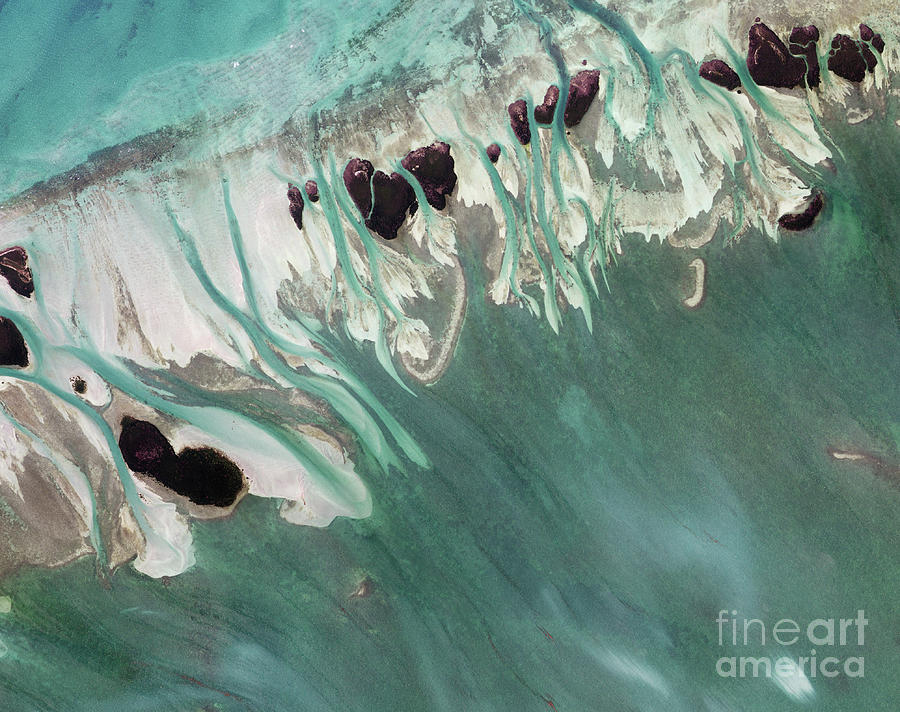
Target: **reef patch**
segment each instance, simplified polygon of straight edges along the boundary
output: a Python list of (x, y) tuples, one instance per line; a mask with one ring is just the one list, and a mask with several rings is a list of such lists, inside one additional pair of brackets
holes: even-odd
[(749, 29), (749, 45), (746, 63), (750, 75), (758, 85), (779, 88), (793, 88), (802, 83), (807, 69), (806, 64), (802, 59), (791, 54), (780, 38), (765, 23), (757, 22)]
[(512, 129), (516, 137), (522, 145), (528, 145), (531, 140), (531, 133), (527, 113), (527, 105), (525, 100), (522, 99), (512, 102), (508, 107), (508, 112)]
[(872, 72), (877, 64), (877, 59), (868, 44), (843, 34), (836, 34), (832, 40), (827, 64), (829, 71), (849, 81), (857, 83), (863, 80), (867, 71)]
[(724, 88), (730, 91), (735, 89), (741, 86), (741, 82), (737, 73), (725, 62), (719, 59), (714, 59), (702, 63), (699, 69), (699, 76), (704, 79)]
[(599, 80), (600, 72), (596, 70), (582, 70), (570, 82), (564, 116), (564, 122), (567, 127), (571, 128), (577, 125), (582, 120), (599, 90)]
[(21, 332), (13, 321), (5, 317), (0, 316), (0, 365), (9, 366), (26, 367), (29, 363), (29, 357), (28, 350)]
[(551, 125), (560, 94), (559, 88), (555, 85), (550, 85), (547, 90), (544, 97), (543, 103), (535, 107), (534, 112), (534, 116), (536, 123), (544, 125)]
[(454, 159), (450, 154), (450, 145), (441, 141), (436, 141), (429, 146), (416, 149), (408, 153), (401, 161), (401, 165), (415, 177), (420, 184), (426, 197), (428, 203), (437, 210), (443, 210), (446, 206), (446, 198), (452, 193), (457, 181)]
[(389, 176), (380, 170), (375, 172), (371, 182), (373, 201), (373, 206), (369, 217), (365, 223), (367, 227), (375, 232), (385, 239), (395, 239), (399, 229), (408, 214), (413, 216), (418, 206), (414, 192), (405, 178), (396, 172), (392, 172)]
[(302, 220), (303, 211), (304, 207), (304, 203), (301, 192), (296, 186), (290, 185), (287, 194), (289, 201), (289, 212), (298, 230), (302, 230), (303, 225)]
[(158, 483), (198, 505), (205, 506), (227, 507), (233, 505), (245, 484), (243, 473), (237, 465), (219, 451), (209, 447), (185, 448), (177, 455), (169, 441), (156, 426), (151, 423), (126, 416), (122, 419), (119, 447), (127, 465), (132, 471), (148, 475)]
[(788, 213), (779, 217), (778, 222), (782, 228), (793, 231), (799, 231), (804, 230), (810, 227), (818, 214), (820, 213), (824, 205), (823, 195), (817, 192), (804, 211), (797, 213)]
[(789, 37), (789, 50), (792, 55), (804, 57), (806, 65), (805, 81), (807, 86), (813, 88), (820, 85), (820, 68), (816, 44), (820, 37), (818, 29), (814, 24), (803, 27), (794, 27)]
[(34, 291), (33, 276), (28, 264), (28, 258), (26, 250), (20, 246), (14, 246), (0, 252), (0, 273), (7, 281), (12, 289), (23, 297), (30, 298)]

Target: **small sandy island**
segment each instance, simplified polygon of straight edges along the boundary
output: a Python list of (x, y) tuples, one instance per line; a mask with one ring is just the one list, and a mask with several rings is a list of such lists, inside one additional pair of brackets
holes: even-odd
[(891, 482), (896, 485), (900, 485), (900, 466), (890, 463), (879, 457), (870, 453), (858, 450), (846, 450), (828, 446), (825, 451), (829, 457), (835, 460), (853, 462), (865, 465), (872, 469), (875, 475)]
[(694, 272), (694, 292), (688, 297), (682, 300), (684, 305), (690, 309), (695, 309), (699, 307), (703, 301), (705, 294), (706, 265), (704, 259), (697, 257), (688, 265)]

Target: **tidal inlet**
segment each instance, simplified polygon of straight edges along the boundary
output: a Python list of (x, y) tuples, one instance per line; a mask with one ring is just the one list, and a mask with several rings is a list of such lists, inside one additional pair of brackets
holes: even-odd
[(895, 3), (591, 0), (273, 0), (202, 2), (182, 0), (5, 0), (0, 6), (0, 698), (3, 712), (443, 712), (792, 712), (896, 712), (900, 707), (900, 38)]

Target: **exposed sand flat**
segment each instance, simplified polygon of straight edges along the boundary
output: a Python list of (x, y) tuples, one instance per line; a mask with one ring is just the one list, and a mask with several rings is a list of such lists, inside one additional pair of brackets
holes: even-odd
[(835, 450), (829, 450), (829, 455), (834, 459), (839, 460), (862, 461), (869, 461), (873, 458), (869, 456), (861, 453), (855, 452)]

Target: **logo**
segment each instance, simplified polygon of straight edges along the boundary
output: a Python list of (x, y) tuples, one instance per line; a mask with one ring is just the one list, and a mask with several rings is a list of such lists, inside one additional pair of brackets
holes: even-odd
[(715, 621), (718, 629), (718, 644), (731, 652), (759, 654), (721, 656), (716, 663), (716, 672), (722, 678), (832, 678), (843, 675), (849, 678), (864, 678), (864, 657), (861, 653), (865, 642), (865, 629), (869, 622), (863, 610), (858, 610), (853, 618), (817, 618), (803, 625), (790, 618), (779, 619), (771, 627), (761, 619), (738, 617), (738, 611), (721, 610)]

